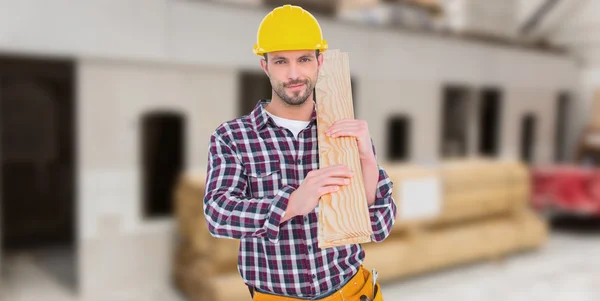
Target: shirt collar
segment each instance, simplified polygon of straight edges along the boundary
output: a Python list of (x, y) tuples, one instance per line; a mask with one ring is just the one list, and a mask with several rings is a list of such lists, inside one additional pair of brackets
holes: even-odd
[[(266, 125), (270, 123), (275, 126), (275, 123), (271, 117), (269, 116), (264, 108), (264, 106), (271, 102), (269, 99), (260, 99), (253, 110), (250, 115), (253, 123), (257, 131), (262, 130)], [(309, 124), (310, 127), (313, 123), (316, 124), (317, 118), (317, 107), (315, 103)]]

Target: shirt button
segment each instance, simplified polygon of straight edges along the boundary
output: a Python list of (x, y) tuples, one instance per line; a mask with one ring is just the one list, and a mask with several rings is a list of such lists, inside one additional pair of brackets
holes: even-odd
[(316, 279), (316, 275), (314, 273), (312, 276), (313, 279)]
[(304, 221), (308, 223), (309, 221), (308, 217), (304, 217)]
[(300, 159), (298, 159), (297, 162), (297, 164), (302, 164), (302, 160)]
[(308, 246), (308, 247), (309, 252), (312, 248), (311, 246)]

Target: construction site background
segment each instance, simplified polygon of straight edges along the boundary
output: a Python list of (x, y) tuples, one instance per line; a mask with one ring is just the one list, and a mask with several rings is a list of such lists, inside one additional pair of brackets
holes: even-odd
[(517, 300), (599, 300), (600, 291), (593, 285), (600, 269), (592, 258), (600, 249), (600, 191), (600, 132), (600, 23), (596, 22), (599, 1), (511, 0), (295, 0), (92, 0), (84, 2), (32, 0), (0, 1), (0, 129), (2, 133), (0, 199), (0, 301), (51, 300), (59, 301), (120, 300), (250, 300), (237, 271), (237, 242), (209, 236), (201, 209), (210, 133), (222, 122), (247, 114), (261, 98), (271, 97), (270, 82), (252, 51), (259, 23), (272, 8), (285, 4), (299, 5), (315, 14), (331, 47), (349, 53), (355, 118), (367, 120), (380, 162), (393, 179), (399, 213), (393, 233), (383, 244), (365, 243), (366, 265), (378, 268), (386, 300), (502, 299)]

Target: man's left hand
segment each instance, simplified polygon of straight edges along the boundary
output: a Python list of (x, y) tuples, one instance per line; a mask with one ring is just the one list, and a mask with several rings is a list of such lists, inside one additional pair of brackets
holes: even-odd
[(351, 119), (347, 118), (338, 121), (332, 124), (330, 128), (326, 130), (325, 134), (331, 137), (331, 138), (335, 138), (344, 136), (355, 137), (357, 141), (358, 147), (359, 152), (361, 160), (368, 159), (373, 159), (374, 157), (370, 135), (367, 122), (363, 120)]

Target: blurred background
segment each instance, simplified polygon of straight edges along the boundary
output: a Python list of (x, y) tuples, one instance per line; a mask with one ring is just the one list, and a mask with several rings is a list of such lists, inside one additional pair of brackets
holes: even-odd
[(285, 4), (298, 4), (316, 15), (331, 48), (349, 52), (355, 117), (368, 122), (380, 162), (392, 177), (399, 214), (393, 234), (382, 244), (365, 244), (367, 266), (379, 269), (386, 300), (600, 300), (600, 261), (592, 259), (600, 252), (600, 69), (600, 1), (592, 0), (121, 0), (0, 0), (0, 100), (1, 106), (0, 299), (9, 301), (136, 300), (251, 300), (237, 272), (237, 241), (211, 238), (207, 231), (201, 209), (209, 136), (220, 123), (248, 113), (260, 98), (271, 98), (270, 84), (252, 51), (259, 23), (272, 8)]

